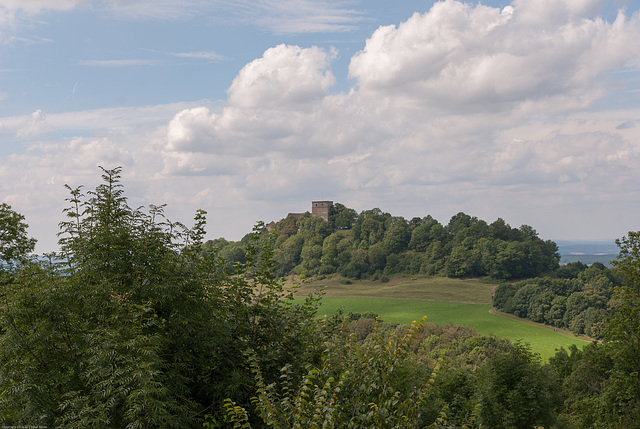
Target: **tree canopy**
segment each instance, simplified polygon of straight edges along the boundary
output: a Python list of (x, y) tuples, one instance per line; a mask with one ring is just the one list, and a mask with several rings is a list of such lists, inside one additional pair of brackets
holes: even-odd
[(24, 216), (14, 211), (8, 203), (0, 203), (0, 271), (12, 268), (18, 263), (24, 260), (34, 249), (36, 242), (35, 238), (29, 238), (27, 232), (28, 225), (24, 221)]

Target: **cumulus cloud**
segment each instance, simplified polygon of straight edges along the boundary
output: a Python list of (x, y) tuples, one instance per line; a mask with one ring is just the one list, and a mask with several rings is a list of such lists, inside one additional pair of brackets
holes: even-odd
[(48, 128), (48, 125), (46, 121), (46, 116), (40, 108), (30, 115), (29, 119), (26, 120), (22, 126), (18, 129), (16, 133), (16, 137), (22, 139), (34, 137), (38, 135)]
[[(177, 114), (169, 124), (167, 134), (167, 149), (173, 151), (227, 153), (242, 154), (246, 156), (277, 151), (293, 151), (311, 148), (299, 139), (315, 127), (314, 123), (318, 118), (313, 114), (313, 110), (322, 110), (321, 115), (327, 113), (322, 109), (318, 109), (326, 100), (329, 88), (334, 84), (335, 78), (328, 67), (335, 54), (316, 47), (303, 49), (297, 46), (279, 45), (264, 52), (263, 57), (247, 64), (233, 81), (228, 91), (227, 106), (219, 113), (213, 113), (204, 107), (186, 110)], [(312, 149), (309, 154), (318, 152)]]
[(261, 58), (253, 61), (242, 68), (238, 75), (233, 81), (228, 91), (229, 97), (228, 101), (229, 105), (237, 107), (259, 107), (275, 108), (281, 105), (289, 109), (293, 105), (307, 105), (316, 103), (324, 96), (335, 81), (334, 75), (328, 68), (330, 62), (336, 55), (335, 51), (329, 52), (316, 47), (303, 49), (297, 46), (279, 45), (266, 51)]
[(415, 15), (399, 25), (380, 27), (367, 41), (364, 49), (352, 58), (348, 73), (357, 81), (361, 92), (402, 98), (418, 104), (454, 111), (510, 110), (525, 102), (530, 104), (538, 102), (538, 110), (543, 111), (559, 101), (568, 108), (582, 107), (601, 95), (598, 88), (593, 89), (597, 76), (604, 71), (637, 63), (640, 53), (640, 45), (633, 41), (640, 40), (640, 17), (637, 13), (628, 20), (621, 12), (613, 23), (583, 17), (601, 2), (596, 1), (586, 2), (565, 1), (515, 2), (512, 8), (499, 9), (481, 5), (475, 6), (450, 0), (435, 4), (429, 12)]

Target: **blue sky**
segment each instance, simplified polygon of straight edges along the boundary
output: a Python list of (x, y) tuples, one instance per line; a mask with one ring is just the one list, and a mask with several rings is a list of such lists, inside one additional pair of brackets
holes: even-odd
[(241, 238), (257, 220), (278, 220), (289, 212), (308, 210), (312, 199), (332, 199), (360, 211), (376, 207), (407, 218), (430, 215), (444, 223), (460, 210), (491, 222), (500, 216), (513, 226), (532, 225), (544, 239), (612, 239), (639, 228), (640, 194), (640, 15), (637, 2), (594, 0), (433, 1), (189, 0), (0, 0), (0, 199), (25, 215), (41, 252), (55, 249), (57, 228), (67, 196), (63, 185), (94, 187), (99, 182), (99, 166), (123, 166), (123, 180), (132, 206), (166, 203), (170, 219), (188, 222), (199, 207), (209, 212), (209, 237)]

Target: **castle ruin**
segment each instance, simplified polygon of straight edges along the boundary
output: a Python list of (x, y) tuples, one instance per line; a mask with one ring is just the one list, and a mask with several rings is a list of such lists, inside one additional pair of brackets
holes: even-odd
[[(312, 201), (312, 206), (311, 217), (319, 217), (328, 223), (330, 210), (333, 205), (333, 201)], [(292, 217), (298, 219), (305, 213), (288, 213), (286, 218)], [(272, 221), (266, 225), (266, 230), (271, 231), (276, 226), (276, 222)]]
[(330, 210), (333, 205), (333, 201), (312, 201), (312, 210), (311, 215), (314, 217), (319, 217), (328, 222)]

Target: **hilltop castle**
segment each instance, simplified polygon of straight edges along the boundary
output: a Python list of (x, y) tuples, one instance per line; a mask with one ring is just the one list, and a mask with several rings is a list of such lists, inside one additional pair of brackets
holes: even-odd
[[(330, 210), (333, 205), (333, 201), (312, 201), (311, 217), (319, 217), (328, 222)], [(301, 217), (304, 213), (290, 213), (284, 218), (293, 217), (297, 219)], [(272, 221), (266, 225), (267, 230), (271, 230), (275, 226), (276, 222)]]

